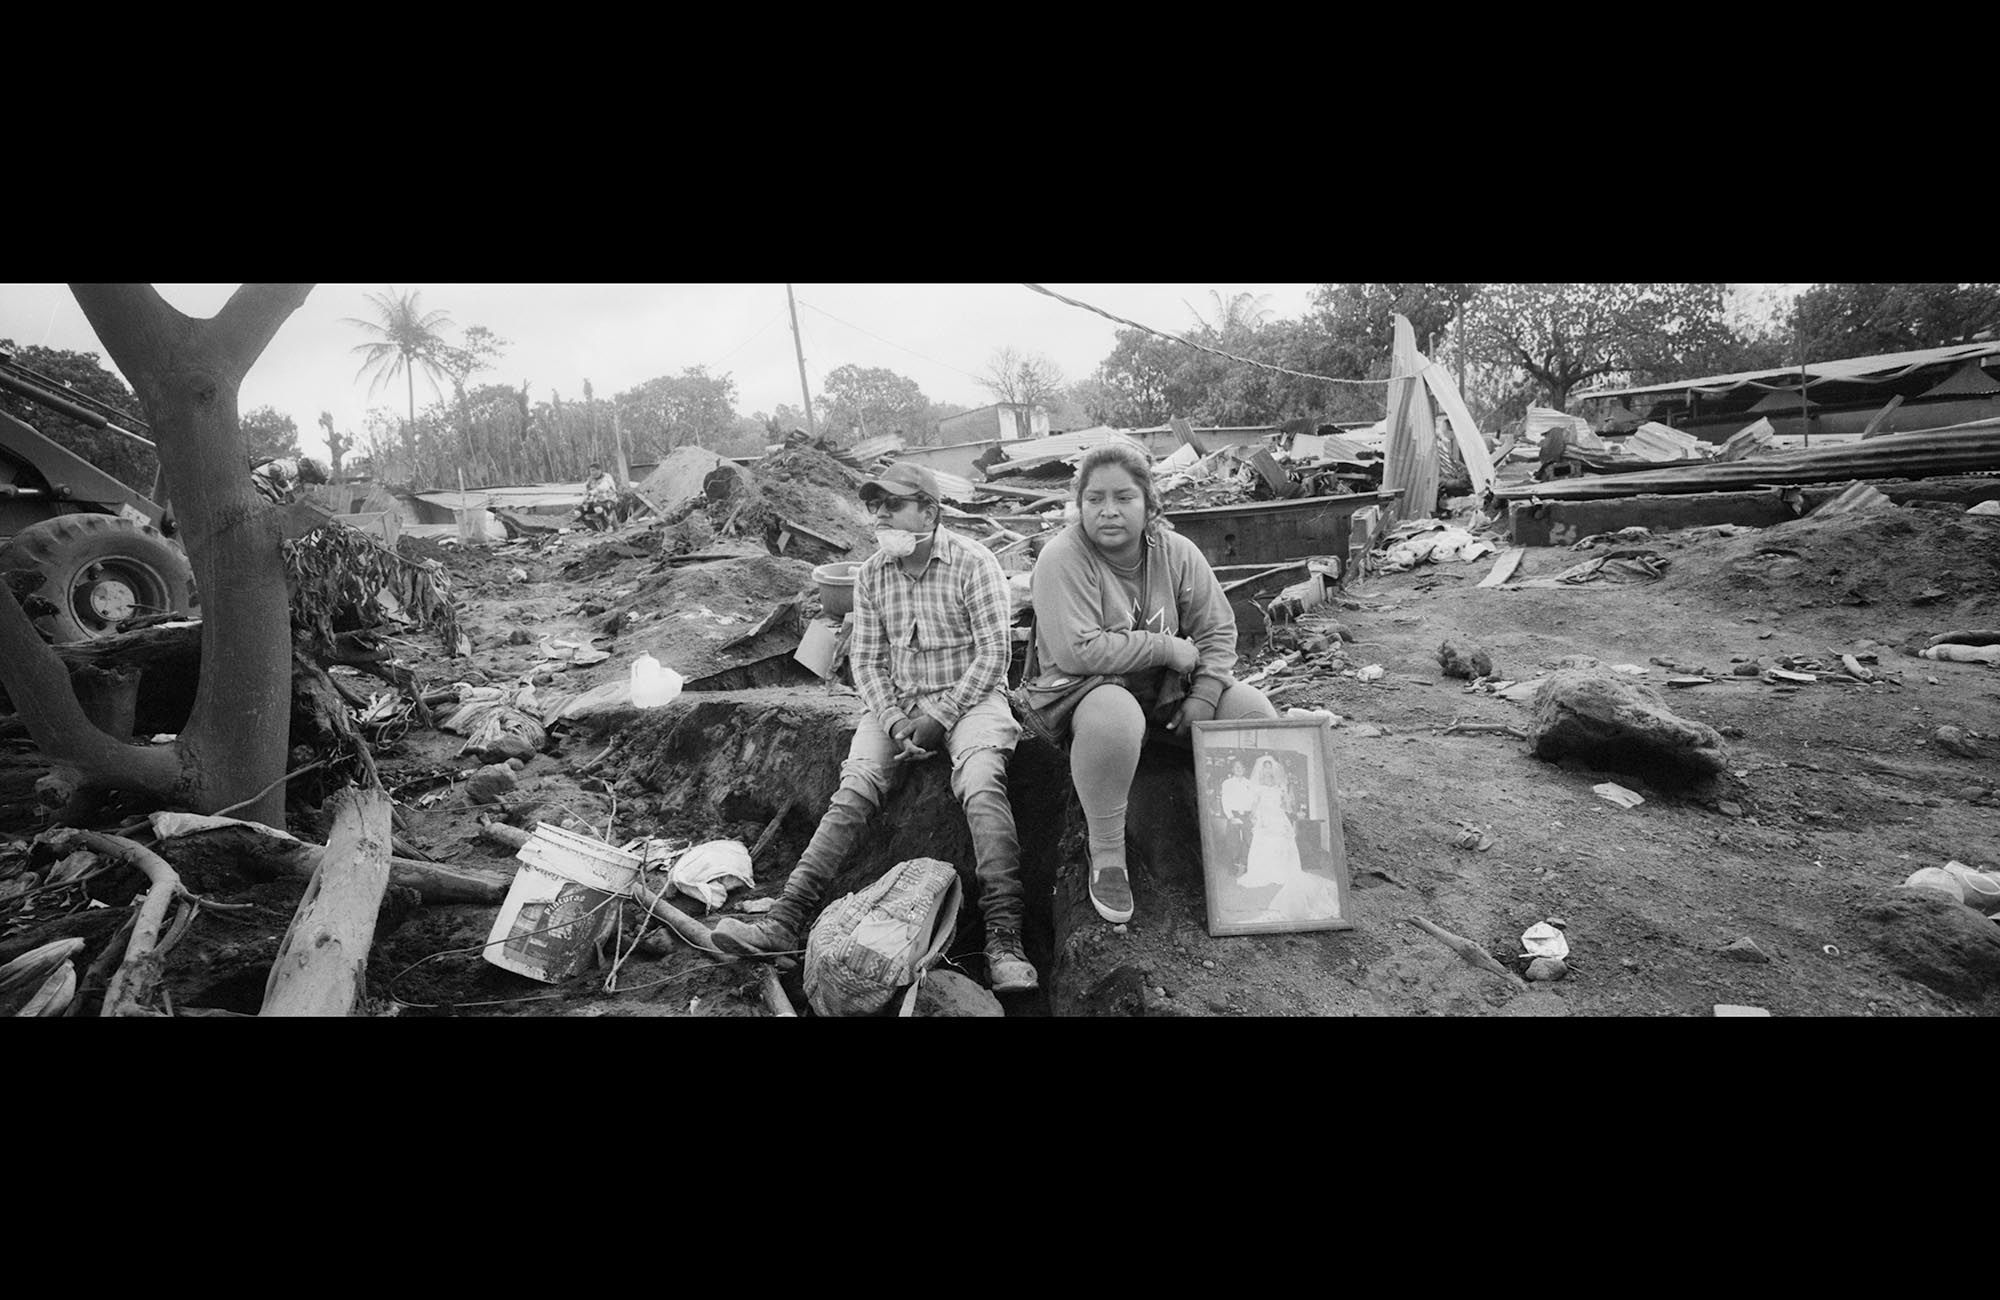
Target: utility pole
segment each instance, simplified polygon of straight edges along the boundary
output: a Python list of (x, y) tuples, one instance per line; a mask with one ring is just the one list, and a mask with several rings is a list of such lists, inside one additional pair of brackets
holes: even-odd
[(797, 320), (796, 309), (791, 283), (786, 285), (788, 305), (795, 344), (808, 436), (816, 439), (816, 430)]

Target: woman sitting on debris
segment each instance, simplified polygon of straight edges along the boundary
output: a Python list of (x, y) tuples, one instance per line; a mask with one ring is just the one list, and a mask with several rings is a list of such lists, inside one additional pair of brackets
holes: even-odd
[(1196, 721), (1277, 716), (1262, 692), (1234, 681), (1237, 625), (1211, 566), (1194, 543), (1170, 529), (1144, 453), (1127, 444), (1107, 444), (1084, 454), (1073, 488), (1080, 518), (1052, 541), (1037, 559), (1031, 579), (1039, 672), (1024, 693), (1040, 708), (1076, 690), (1083, 694), (1070, 717), (1070, 772), (1088, 823), (1091, 868), (1089, 894), (1098, 913), (1114, 925), (1131, 919), (1134, 907), (1125, 857), (1125, 816), (1130, 788), (1149, 720), (1186, 739)]

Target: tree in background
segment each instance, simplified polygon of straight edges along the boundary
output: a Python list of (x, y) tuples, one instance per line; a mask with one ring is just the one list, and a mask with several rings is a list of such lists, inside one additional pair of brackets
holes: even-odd
[[(0, 389), (0, 408), (141, 493), (151, 493), (159, 462), (153, 451), (130, 438), (85, 424)], [(17, 347), (11, 339), (0, 339), (0, 347), (14, 352), (16, 362), (132, 417), (137, 424), (146, 422), (136, 398), (120, 377), (103, 366), (98, 354), (33, 346)]]
[(336, 432), (333, 416), (329, 411), (321, 410), (318, 422), (325, 434), (328, 445), (331, 476), (334, 482), (340, 482), (343, 477), (343, 456), (352, 445), (352, 438)]
[(423, 312), (418, 291), (398, 296), (392, 286), (386, 293), (365, 295), (378, 316), (375, 320), (343, 318), (373, 337), (352, 349), (365, 357), (356, 378), (373, 371), (370, 396), (399, 374), (406, 379), (408, 420), (404, 432), (404, 451), (412, 468), (418, 460), (414, 379), (421, 370), (435, 392), (438, 378), (450, 373), (452, 350), (440, 331), (451, 324), (448, 314), (442, 311)]
[(711, 376), (703, 365), (686, 368), (679, 375), (654, 378), (616, 395), (613, 402), (632, 456), (641, 459), (657, 458), (680, 446), (699, 445), (714, 448), (720, 441), (733, 440), (737, 424), (735, 380), (729, 375)]
[(1002, 403), (1040, 405), (1052, 409), (1062, 398), (1066, 378), (1060, 368), (1042, 353), (1024, 352), (1008, 345), (995, 351), (989, 360), (987, 370), (978, 382)]
[(298, 429), (292, 417), (281, 413), (271, 406), (265, 405), (242, 414), (239, 421), (246, 448), (252, 463), (275, 457), (295, 457), (301, 454)]
[(1274, 312), (1267, 305), (1270, 295), (1254, 295), (1242, 291), (1225, 300), (1217, 290), (1210, 289), (1213, 317), (1204, 317), (1198, 309), (1182, 300), (1196, 320), (1198, 329), (1214, 335), (1230, 335), (1252, 333), (1267, 322)]
[(1726, 286), (1718, 283), (1561, 283), (1489, 285), (1467, 304), (1464, 326), (1467, 355), (1521, 370), (1538, 382), (1551, 406), (1562, 409), (1572, 391), (1592, 378), (1620, 373), (1638, 384), (1683, 378), (1691, 366), (1697, 374), (1731, 344), (1731, 333), (1724, 322)]
[(1788, 359), (1822, 361), (1938, 347), (1970, 339), (1983, 332), (2000, 331), (2000, 284), (1886, 283), (1815, 283), (1796, 300), (1786, 326), (1799, 340)]
[(861, 438), (897, 433), (913, 444), (935, 441), (936, 425), (926, 426), (931, 404), (915, 382), (885, 368), (865, 368), (848, 363), (827, 374), (821, 395), (814, 400), (826, 429)]

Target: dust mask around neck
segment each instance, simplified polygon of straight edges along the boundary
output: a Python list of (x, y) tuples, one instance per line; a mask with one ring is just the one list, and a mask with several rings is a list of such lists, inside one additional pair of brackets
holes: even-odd
[(919, 534), (899, 529), (877, 529), (876, 534), (879, 551), (893, 559), (900, 559), (912, 555), (922, 539)]

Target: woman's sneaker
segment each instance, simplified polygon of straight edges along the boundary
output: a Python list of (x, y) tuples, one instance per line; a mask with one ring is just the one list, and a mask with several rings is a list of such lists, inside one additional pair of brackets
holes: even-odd
[(1092, 868), (1089, 889), (1091, 902), (1099, 914), (1110, 923), (1121, 924), (1130, 921), (1134, 911), (1134, 902), (1126, 867), (1122, 865)]

